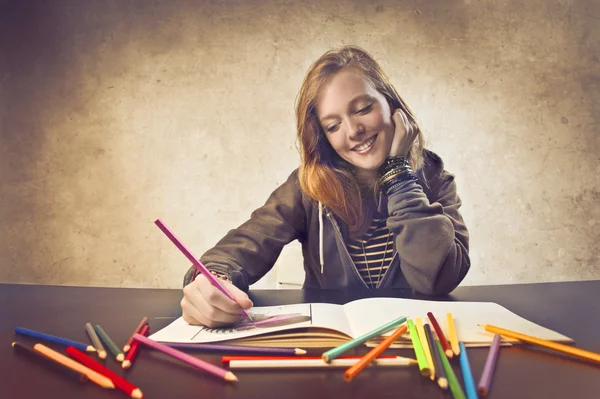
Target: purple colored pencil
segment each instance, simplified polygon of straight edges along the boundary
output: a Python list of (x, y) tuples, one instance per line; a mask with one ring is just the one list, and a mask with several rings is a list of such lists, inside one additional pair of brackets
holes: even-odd
[(480, 380), (478, 386), (478, 392), (481, 397), (485, 397), (489, 391), (496, 363), (498, 356), (501, 338), (500, 334), (495, 334), (493, 341), (488, 354)]
[(232, 372), (197, 358), (165, 345), (152, 340), (138, 333), (134, 333), (133, 339), (151, 348), (164, 353), (174, 358), (228, 381), (238, 381), (237, 377)]
[(297, 348), (260, 347), (254, 346), (231, 345), (198, 343), (177, 343), (167, 342), (163, 344), (169, 347), (181, 350), (215, 351), (222, 353), (237, 353), (261, 355), (274, 355), (287, 356), (302, 355), (307, 354), (305, 350)]
[[(219, 281), (216, 277), (212, 275), (204, 265), (188, 250), (167, 226), (159, 219), (154, 222), (159, 228), (188, 259), (209, 281), (214, 286), (227, 296), (228, 298), (237, 303), (237, 302), (234, 298)], [(244, 309), (242, 309), (243, 315), (251, 320), (253, 320)]]

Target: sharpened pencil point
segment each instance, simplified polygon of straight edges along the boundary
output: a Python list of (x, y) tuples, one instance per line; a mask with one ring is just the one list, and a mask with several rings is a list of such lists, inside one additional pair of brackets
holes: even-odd
[(124, 359), (124, 355), (121, 353), (120, 353), (116, 356), (116, 360), (119, 362), (122, 362)]
[(329, 356), (328, 356), (325, 354), (322, 355), (322, 359), (325, 363), (329, 363), (330, 361)]
[(133, 390), (131, 394), (131, 397), (135, 399), (139, 399), (143, 398), (143, 396), (142, 391), (138, 388), (137, 388)]
[(131, 366), (131, 362), (128, 360), (124, 360), (121, 365), (123, 369), (127, 369)]
[(96, 352), (96, 348), (95, 348), (92, 346), (87, 346), (86, 348), (86, 352)]
[(451, 359), (453, 358), (454, 354), (452, 350), (450, 349), (449, 349), (445, 351), (446, 356)]
[(129, 351), (130, 347), (130, 345), (125, 345), (123, 348), (123, 352), (125, 353)]
[(98, 352), (98, 357), (101, 359), (106, 359), (107, 355), (106, 351), (102, 350)]
[(295, 354), (298, 355), (303, 355), (307, 353), (307, 351), (302, 349), (296, 348), (295, 350)]
[(448, 380), (445, 378), (439, 378), (438, 381), (438, 385), (439, 385), (441, 389), (446, 390), (448, 389)]
[(237, 382), (238, 380), (238, 378), (231, 372), (227, 372), (225, 375), (225, 380), (233, 382)]

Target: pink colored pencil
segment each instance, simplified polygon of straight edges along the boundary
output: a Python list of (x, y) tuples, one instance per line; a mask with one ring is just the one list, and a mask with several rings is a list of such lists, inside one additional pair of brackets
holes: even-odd
[[(212, 273), (192, 254), (160, 219), (156, 219), (155, 223), (159, 228), (188, 259), (209, 281), (214, 286), (217, 288), (231, 300), (237, 303), (233, 296), (232, 296)], [(243, 308), (242, 311), (243, 315), (252, 321), (252, 319)]]
[(232, 372), (199, 359), (180, 351), (154, 341), (137, 333), (133, 335), (135, 340), (151, 348), (162, 352), (173, 357), (174, 358), (198, 368), (225, 380), (230, 381), (238, 381), (238, 379)]

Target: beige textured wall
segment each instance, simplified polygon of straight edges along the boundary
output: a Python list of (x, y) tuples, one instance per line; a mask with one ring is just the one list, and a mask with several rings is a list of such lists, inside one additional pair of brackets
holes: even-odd
[[(472, 269), (464, 284), (506, 283), (600, 278), (599, 246), (600, 210), (600, 136), (600, 3), (595, 0), (567, 1), (374, 1), (212, 1), (0, 1), (0, 281), (10, 282), (142, 287), (179, 287), (188, 262), (152, 223), (159, 216), (200, 256), (228, 230), (242, 222), (299, 163), (294, 134), (293, 102), (307, 67), (328, 48), (345, 44), (359, 44), (380, 59), (398, 89), (413, 108), (426, 131), (429, 147), (440, 154), (457, 177), (465, 217), (472, 236)], [(301, 277), (301, 256), (296, 246), (286, 251), (277, 273), (273, 272), (258, 286), (273, 287), (276, 279), (290, 281)]]

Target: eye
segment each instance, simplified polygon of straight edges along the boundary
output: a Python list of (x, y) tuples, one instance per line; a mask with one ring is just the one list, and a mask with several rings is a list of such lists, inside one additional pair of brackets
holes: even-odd
[(371, 109), (373, 104), (371, 103), (356, 111), (357, 114), (363, 114), (368, 113)]
[(325, 130), (328, 134), (329, 133), (333, 132), (337, 130), (339, 126), (339, 124), (334, 124), (326, 127)]

